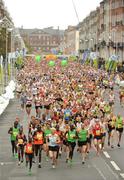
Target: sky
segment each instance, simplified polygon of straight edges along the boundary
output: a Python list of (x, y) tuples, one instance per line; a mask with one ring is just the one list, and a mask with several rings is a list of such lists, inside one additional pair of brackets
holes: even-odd
[(90, 12), (90, 11), (95, 10), (101, 1), (102, 0), (4, 0), (4, 1), (16, 27), (20, 27), (23, 26), (23, 28), (44, 28), (53, 26), (54, 28), (58, 28), (58, 25), (60, 29), (66, 29), (68, 25), (77, 25), (78, 23), (78, 19), (75, 12), (72, 1), (73, 1), (76, 7), (77, 12), (79, 19), (80, 23)]

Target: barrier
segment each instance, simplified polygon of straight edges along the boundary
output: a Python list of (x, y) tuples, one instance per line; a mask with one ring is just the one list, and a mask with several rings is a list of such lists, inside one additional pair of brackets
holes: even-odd
[(14, 93), (16, 86), (15, 82), (12, 80), (8, 83), (10, 84), (5, 88), (5, 93), (0, 96), (0, 115), (4, 112), (10, 101), (10, 100), (14, 98)]

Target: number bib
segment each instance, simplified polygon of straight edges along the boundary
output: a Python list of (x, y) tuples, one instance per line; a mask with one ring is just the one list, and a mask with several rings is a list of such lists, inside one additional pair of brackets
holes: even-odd
[(98, 137), (101, 133), (101, 131), (100, 130), (96, 130), (96, 134)]
[(18, 139), (18, 144), (23, 144), (23, 139)]

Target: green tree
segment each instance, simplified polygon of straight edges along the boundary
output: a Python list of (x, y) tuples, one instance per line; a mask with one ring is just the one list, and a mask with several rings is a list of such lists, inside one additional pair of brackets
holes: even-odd
[(28, 50), (28, 53), (32, 53), (33, 52), (33, 48), (28, 44), (30, 43), (28, 43), (24, 40), (25, 45)]

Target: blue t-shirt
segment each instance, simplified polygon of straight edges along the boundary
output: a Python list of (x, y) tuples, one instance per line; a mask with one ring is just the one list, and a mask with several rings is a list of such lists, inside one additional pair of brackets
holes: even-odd
[(71, 114), (71, 110), (70, 109), (66, 109), (64, 112), (64, 119), (66, 120), (70, 120)]

